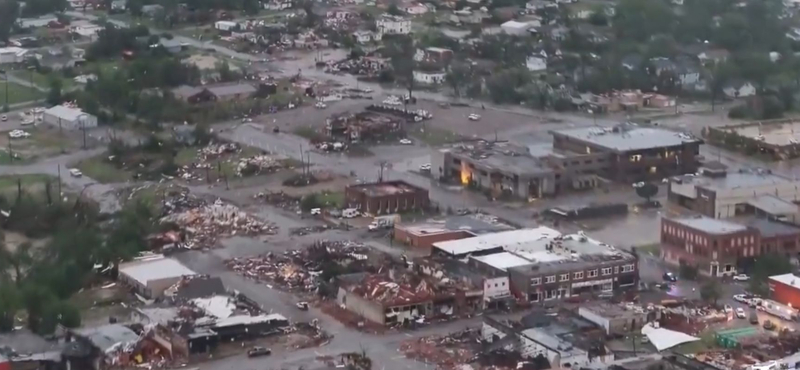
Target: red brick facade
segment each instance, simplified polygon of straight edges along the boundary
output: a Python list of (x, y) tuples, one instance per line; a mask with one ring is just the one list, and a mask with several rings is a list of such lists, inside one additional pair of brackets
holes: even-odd
[(744, 257), (751, 257), (760, 254), (760, 236), (757, 229), (745, 228), (739, 231), (721, 234), (712, 234), (693, 228), (671, 219), (662, 218), (661, 227), (661, 256), (665, 261), (674, 265), (685, 264), (695, 266), (701, 274), (708, 276), (732, 275), (736, 273), (737, 259)]
[(408, 184), (402, 181), (391, 181), (388, 182), (354, 185), (347, 186), (345, 190), (345, 199), (348, 207), (356, 208), (361, 212), (373, 215), (389, 214), (427, 209), (430, 204), (428, 190)]
[(800, 278), (798, 278), (796, 284), (797, 285), (790, 285), (770, 279), (768, 282), (771, 296), (773, 300), (783, 304), (789, 305), (796, 308), (800, 306)]
[(433, 243), (445, 241), (464, 239), (475, 236), (474, 234), (465, 230), (453, 230), (430, 233), (420, 233), (414, 232), (406, 228), (402, 225), (395, 225), (394, 232), (394, 239), (399, 242), (412, 247), (430, 250), (432, 247)]

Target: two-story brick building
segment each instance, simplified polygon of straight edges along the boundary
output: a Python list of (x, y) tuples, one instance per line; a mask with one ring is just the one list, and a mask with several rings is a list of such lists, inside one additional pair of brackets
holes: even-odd
[(387, 214), (409, 211), (428, 209), (430, 203), (428, 190), (410, 184), (403, 181), (387, 181), (383, 182), (353, 185), (347, 186), (345, 190), (345, 198), (346, 206), (356, 208), (361, 212), (374, 215)]
[(661, 257), (667, 262), (674, 265), (686, 264), (697, 267), (700, 273), (707, 276), (718, 276), (733, 275), (748, 267), (752, 263), (754, 258), (762, 254), (775, 253), (791, 257), (796, 256), (800, 242), (800, 229), (787, 224), (761, 219), (740, 219), (736, 222), (705, 217), (679, 218), (665, 218), (661, 222)]

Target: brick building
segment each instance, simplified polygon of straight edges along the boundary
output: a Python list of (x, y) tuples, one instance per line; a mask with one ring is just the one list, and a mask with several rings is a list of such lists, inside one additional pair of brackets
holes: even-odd
[(706, 217), (697, 218), (662, 218), (661, 233), (661, 257), (667, 262), (674, 265), (687, 264), (697, 267), (700, 273), (707, 276), (718, 276), (733, 275), (742, 270), (746, 270), (756, 256), (768, 253), (777, 253), (789, 257), (796, 256), (800, 242), (800, 229), (786, 224), (760, 219), (742, 219), (738, 223)]
[(345, 190), (345, 202), (347, 207), (356, 208), (361, 212), (374, 215), (387, 214), (427, 209), (430, 204), (428, 190), (407, 183), (402, 181), (388, 181), (386, 182), (372, 183), (347, 186)]
[(776, 301), (793, 307), (800, 307), (800, 277), (790, 273), (789, 274), (777, 275), (769, 277), (768, 282), (771, 298)]
[(431, 249), (434, 243), (445, 241), (462, 239), (493, 232), (512, 230), (512, 226), (500, 221), (494, 216), (478, 213), (474, 214), (454, 216), (443, 219), (433, 219), (411, 224), (394, 224), (394, 240), (408, 246), (423, 249)]
[(703, 141), (690, 135), (654, 128), (644, 128), (628, 124), (621, 124), (611, 128), (591, 127), (551, 131), (553, 138), (553, 148), (577, 153), (594, 154), (605, 154), (605, 164), (598, 175), (617, 181), (627, 182), (661, 178), (677, 175), (696, 172), (699, 166), (699, 147)]

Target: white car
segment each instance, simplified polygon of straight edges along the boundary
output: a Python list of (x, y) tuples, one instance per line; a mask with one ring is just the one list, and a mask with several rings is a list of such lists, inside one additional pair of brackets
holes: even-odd
[(733, 280), (736, 281), (747, 281), (751, 278), (748, 275), (744, 274), (741, 274), (733, 276)]
[(468, 119), (472, 121), (477, 121), (481, 119), (481, 116), (477, 114), (470, 114), (469, 116), (468, 114)]
[(317, 102), (315, 105), (315, 107), (319, 109), (323, 109), (327, 108), (327, 105), (325, 103), (321, 102)]
[(34, 120), (32, 119), (27, 119), (27, 118), (21, 121), (21, 123), (22, 126), (25, 126), (34, 124)]
[(69, 169), (69, 172), (71, 176), (76, 177), (82, 177), (82, 173), (79, 169), (73, 168), (74, 169)]
[(638, 188), (642, 187), (646, 184), (643, 182), (638, 182), (631, 185), (633, 186), (631, 187)]
[(310, 210), (310, 214), (313, 215), (320, 215), (321, 213), (321, 209), (319, 208), (314, 208)]
[(407, 139), (401, 139), (399, 142), (400, 144), (405, 145), (411, 145), (414, 143), (411, 140)]
[(739, 307), (737, 309), (736, 307), (735, 313), (736, 317), (740, 319), (744, 319), (746, 318), (746, 314), (743, 308)]
[(724, 304), (724, 311), (725, 313), (729, 313), (733, 312), (733, 310), (732, 306), (726, 304), (725, 306)]
[(420, 171), (430, 171), (431, 169), (431, 164), (429, 163), (425, 164), (424, 164), (419, 167)]
[(743, 294), (738, 294), (733, 296), (733, 299), (738, 302), (742, 303), (746, 303), (750, 300)]
[(8, 133), (9, 137), (14, 138), (26, 138), (31, 136), (30, 134), (24, 131), (20, 130), (13, 130)]
[(3, 115), (0, 117), (0, 121), (1, 120), (4, 122), (8, 120), (8, 119), (7, 115)]

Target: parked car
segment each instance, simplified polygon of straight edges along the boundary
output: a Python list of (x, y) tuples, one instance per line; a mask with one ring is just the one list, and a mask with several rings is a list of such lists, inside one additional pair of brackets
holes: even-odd
[(429, 163), (425, 163), (427, 164), (420, 165), (419, 170), (423, 172), (430, 171), (431, 169), (431, 164)]
[(677, 282), (677, 277), (671, 272), (665, 272), (662, 277), (664, 281), (675, 282)]
[(749, 322), (754, 325), (756, 325), (759, 323), (758, 318), (757, 312), (754, 310), (752, 311), (751, 312), (749, 318)]
[(741, 274), (733, 276), (733, 280), (736, 281), (749, 281), (750, 277), (748, 275), (744, 274)]
[(247, 352), (248, 357), (254, 357), (267, 356), (271, 354), (271, 350), (267, 348), (263, 347), (254, 347), (250, 349)]
[(725, 304), (727, 305), (724, 305), (724, 311), (725, 313), (729, 313), (733, 312), (733, 308), (729, 305)]
[(314, 208), (310, 210), (310, 214), (313, 215), (320, 215), (321, 213), (321, 209), (319, 208)]
[(308, 303), (306, 302), (298, 302), (297, 304), (296, 302), (296, 307), (301, 310), (303, 311), (307, 311), (309, 307)]
[(737, 308), (736, 309), (735, 314), (738, 319), (744, 319), (746, 318), (746, 314), (743, 308), (739, 307)]
[(72, 177), (82, 177), (82, 173), (79, 169), (73, 168), (68, 170), (70, 171), (69, 172)]
[(733, 296), (734, 301), (736, 301), (742, 303), (748, 303), (749, 301), (749, 300), (746, 295), (742, 294), (737, 294)]
[(400, 144), (405, 145), (410, 145), (414, 143), (409, 139), (406, 139), (404, 138), (399, 141)]
[(2, 120), (4, 122), (8, 120), (8, 119), (7, 115), (2, 115), (1, 117), (0, 115), (0, 120)]
[(481, 119), (481, 116), (477, 114), (469, 114), (468, 117), (469, 120), (473, 121), (477, 121)]
[(26, 138), (31, 136), (30, 134), (24, 131), (20, 130), (13, 130), (9, 132), (8, 135), (11, 138)]

